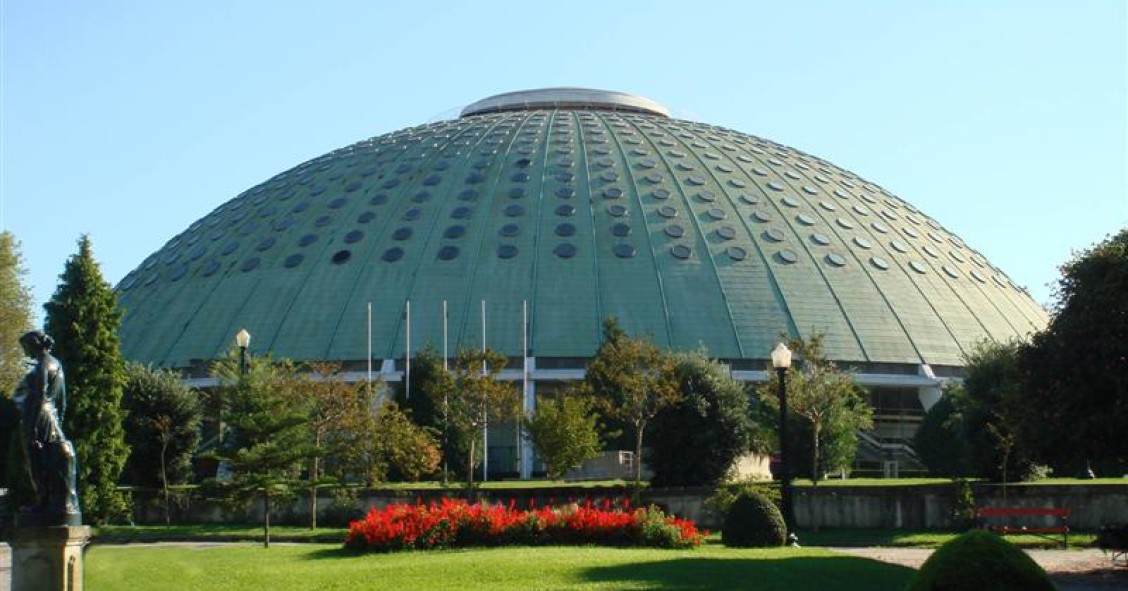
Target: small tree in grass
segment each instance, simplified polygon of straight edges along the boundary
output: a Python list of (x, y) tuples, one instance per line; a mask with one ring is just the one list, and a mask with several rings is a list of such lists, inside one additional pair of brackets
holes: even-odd
[(532, 443), (541, 459), (545, 463), (548, 477), (553, 480), (561, 479), (568, 470), (599, 454), (602, 448), (602, 442), (599, 432), (598, 417), (594, 412), (592, 400), (567, 391), (559, 395), (540, 399), (533, 414), (524, 420), (526, 436)]
[(187, 482), (191, 475), (191, 458), (195, 453), (200, 437), (199, 430), (202, 417), (201, 401), (197, 393), (186, 386), (174, 372), (129, 363), (126, 367), (126, 382), (124, 390), (123, 405), (128, 414), (125, 423), (126, 440), (132, 450), (125, 469), (126, 478), (133, 484), (160, 487), (163, 493), (164, 509), (166, 524), (170, 522), (171, 485)]
[(634, 478), (636, 487), (642, 482), (642, 452), (645, 432), (650, 423), (661, 410), (681, 400), (674, 359), (648, 340), (628, 337), (612, 316), (604, 322), (603, 342), (587, 368), (585, 383), (586, 390), (597, 397), (611, 416), (620, 419), (630, 426), (634, 434), (635, 471)]
[[(802, 420), (804, 429), (809, 439), (806, 446), (810, 451), (810, 477), (816, 484), (827, 469), (843, 468), (851, 462), (856, 452), (857, 431), (872, 428), (872, 409), (862, 397), (862, 389), (851, 376), (826, 359), (822, 351), (822, 335), (816, 334), (806, 340), (794, 339), (789, 342), (789, 347), (798, 354), (799, 362), (787, 370), (786, 382), (789, 411)], [(771, 379), (758, 388), (759, 397), (770, 407), (779, 408), (778, 390), (779, 386), (778, 377), (774, 371), (770, 371)], [(793, 444), (790, 449), (800, 449)]]
[(371, 430), (366, 427), (364, 420), (371, 415), (371, 391), (379, 386), (363, 382), (348, 383), (344, 380), (338, 364), (325, 362), (312, 362), (303, 367), (303, 371), (293, 375), (294, 383), (290, 386), (308, 413), (305, 423), (309, 451), (307, 477), (309, 498), (310, 530), (317, 527), (317, 497), (319, 489), (338, 480), (327, 476), (326, 461), (333, 460), (339, 464), (337, 472), (352, 467), (349, 460), (354, 458), (350, 451), (363, 444), (363, 439), (371, 436)]
[(466, 460), (467, 488), (473, 489), (477, 446), (482, 439), (489, 423), (514, 419), (520, 416), (520, 394), (512, 385), (500, 381), (496, 378), (508, 361), (505, 356), (490, 349), (482, 350), (471, 349), (459, 351), (451, 372), (445, 372), (429, 384), (427, 392), (436, 406), (445, 404), (448, 420), (454, 431), (466, 434), (469, 440)]

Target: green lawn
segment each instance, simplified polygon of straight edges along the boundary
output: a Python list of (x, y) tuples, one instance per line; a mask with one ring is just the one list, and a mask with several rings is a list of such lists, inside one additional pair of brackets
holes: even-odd
[(816, 549), (733, 550), (713, 543), (694, 550), (541, 547), (356, 555), (342, 551), (340, 545), (309, 544), (274, 546), (267, 550), (250, 544), (203, 547), (175, 546), (142, 547), (94, 545), (86, 556), (86, 583), (91, 591), (189, 589), (203, 591), (217, 590), (266, 589), (270, 591), (384, 589), (484, 591), (581, 589), (586, 590), (725, 590), (753, 588), (762, 591), (902, 589), (913, 574), (912, 569)]

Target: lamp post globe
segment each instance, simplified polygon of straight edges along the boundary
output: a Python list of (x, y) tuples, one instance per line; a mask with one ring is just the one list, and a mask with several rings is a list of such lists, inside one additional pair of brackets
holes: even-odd
[(240, 373), (245, 374), (247, 370), (246, 359), (246, 353), (250, 343), (251, 337), (250, 333), (244, 328), (241, 328), (235, 336), (236, 344), (240, 351)]

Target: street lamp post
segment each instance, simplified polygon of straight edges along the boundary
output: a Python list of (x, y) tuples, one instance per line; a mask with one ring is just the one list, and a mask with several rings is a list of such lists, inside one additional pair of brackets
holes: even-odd
[(246, 354), (250, 343), (251, 337), (250, 333), (244, 328), (235, 335), (236, 344), (240, 351), (240, 374), (244, 376), (247, 372), (247, 365)]
[(787, 406), (786, 373), (791, 364), (792, 353), (785, 344), (780, 342), (771, 353), (771, 360), (778, 377), (778, 391), (780, 408), (779, 423), (780, 453), (781, 505), (783, 516), (788, 534), (788, 543), (797, 544), (794, 521), (791, 484), (791, 474), (788, 462)]

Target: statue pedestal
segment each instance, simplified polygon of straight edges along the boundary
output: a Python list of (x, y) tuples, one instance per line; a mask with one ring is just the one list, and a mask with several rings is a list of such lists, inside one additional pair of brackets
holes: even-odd
[(90, 528), (86, 526), (61, 526), (17, 527), (11, 529), (12, 591), (82, 591), (84, 587), (83, 564), (83, 551), (90, 538)]

